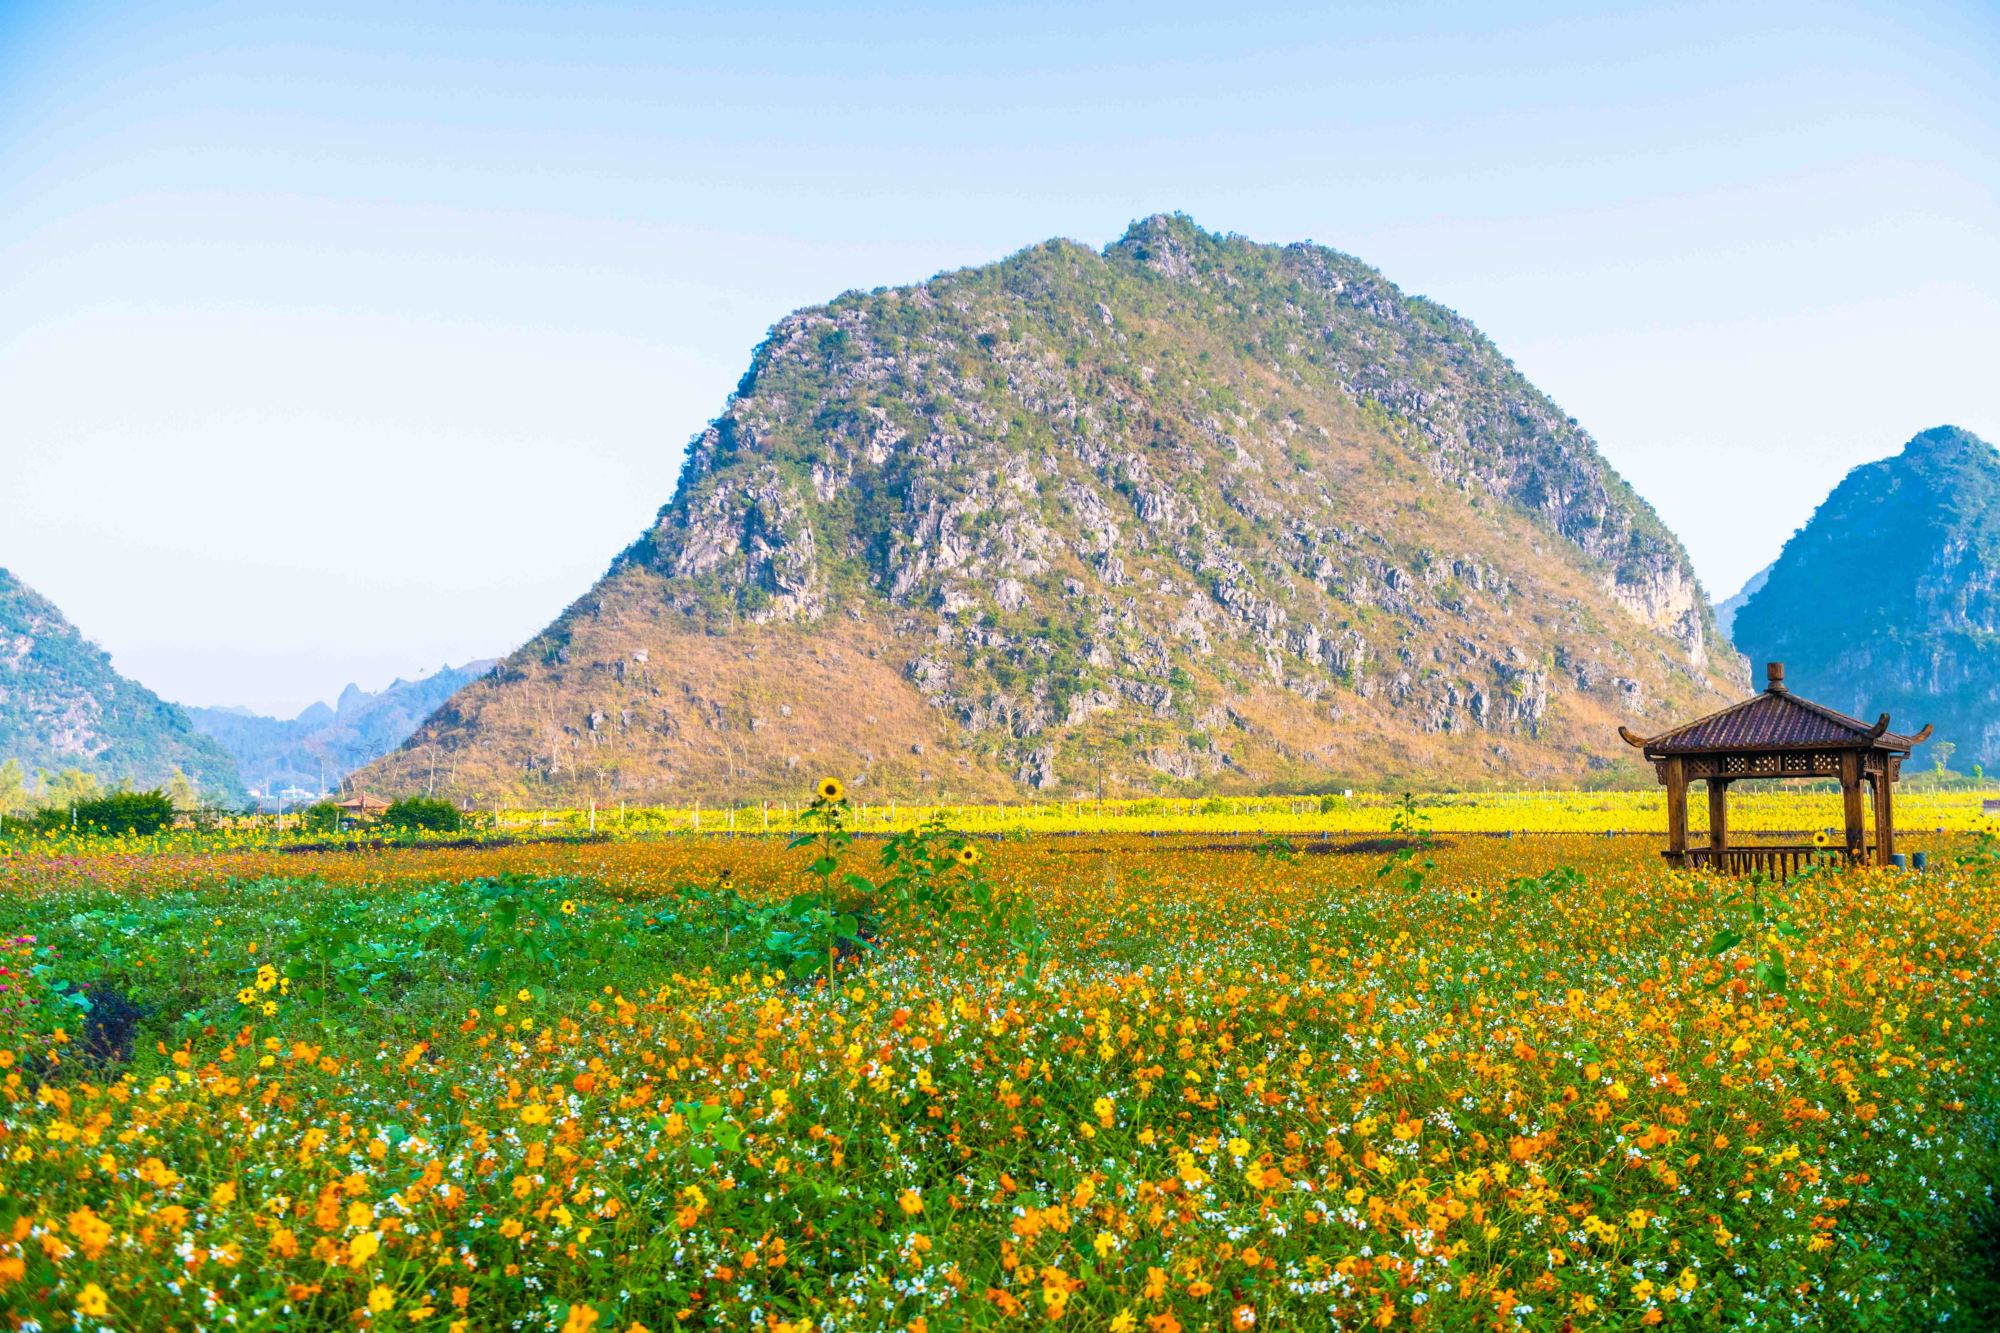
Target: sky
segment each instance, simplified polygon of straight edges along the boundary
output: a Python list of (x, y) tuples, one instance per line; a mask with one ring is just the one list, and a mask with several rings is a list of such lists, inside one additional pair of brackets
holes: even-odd
[(1108, 244), (1136, 217), (1179, 209), (1212, 230), (1333, 245), (1469, 317), (1572, 416), (1682, 537), (1710, 594), (1720, 599), (1769, 561), (1843, 473), (1939, 423), (2000, 435), (2000, 4), (1948, 3), (1189, 5), (777, 5), (42, 3), (0, 0), (0, 562), (53, 600), (129, 674), (171, 699), (289, 714), (355, 680), (367, 688), (515, 647), (579, 595), (671, 496), (685, 444), (719, 409), (769, 325), (800, 305), (996, 259), (1051, 236)]

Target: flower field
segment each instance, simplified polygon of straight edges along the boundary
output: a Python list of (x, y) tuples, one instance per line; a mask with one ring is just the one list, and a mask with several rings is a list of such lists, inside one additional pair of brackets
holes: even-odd
[(2000, 858), (1973, 833), (1911, 836), (1932, 872), (1830, 871), (1755, 892), (1662, 869), (1655, 839), (1527, 829), (1508, 839), (1429, 832), (1408, 807), (1362, 844), (1125, 830), (896, 842), (846, 836), (861, 814), (836, 791), (802, 839), (701, 837), (289, 851), (278, 845), (17, 848), (0, 866), (0, 1307), (17, 1328), (1025, 1329), (1926, 1327), (1991, 1319)]
[[(850, 825), (860, 831), (889, 834), (936, 818), (974, 834), (1273, 834), (1304, 838), (1387, 833), (1404, 798), (1381, 791), (1347, 795), (1055, 800), (1004, 804), (918, 804), (850, 799)], [(606, 804), (600, 807), (468, 810), (468, 832), (490, 839), (524, 840), (583, 835), (618, 837), (790, 835), (801, 828), (810, 803), (766, 801), (714, 808)], [(1437, 833), (1661, 833), (1668, 817), (1660, 788), (1579, 793), (1547, 790), (1415, 794), (1413, 803)], [(295, 813), (226, 819), (215, 827), (120, 839), (120, 849), (139, 856), (178, 851), (244, 851), (291, 845), (374, 845), (387, 839), (414, 845), (462, 841), (461, 834), (393, 833), (371, 825), (335, 834), (302, 829)], [(1838, 790), (1814, 790), (1810, 784), (1784, 784), (1731, 792), (1731, 824), (1738, 835), (1798, 835), (1839, 824)], [(1985, 807), (2000, 791), (1957, 789), (1898, 791), (1898, 826), (1914, 832), (1963, 833), (2000, 829)], [(47, 851), (104, 851), (105, 839), (73, 837), (67, 830), (30, 831), (17, 821), (0, 820), (0, 844)], [(1695, 801), (1689, 811), (1690, 829), (1706, 832), (1707, 806)]]

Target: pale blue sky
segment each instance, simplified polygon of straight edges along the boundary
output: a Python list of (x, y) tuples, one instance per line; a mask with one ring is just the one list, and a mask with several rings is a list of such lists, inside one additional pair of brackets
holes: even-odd
[(2000, 12), (1990, 0), (1924, 4), (1509, 5), (678, 6), (29, 4), (0, 0), (0, 561), (51, 596), (129, 672), (173, 699), (279, 709), (515, 646), (582, 590), (670, 495), (684, 443), (719, 407), (766, 327), (795, 306), (990, 260), (1055, 234), (1103, 245), (1139, 215), (1179, 208), (1212, 229), (1335, 245), (1468, 316), (1598, 438), (1611, 460), (1679, 531), (1718, 598), (1767, 561), (1844, 470), (1945, 421), (2000, 441)]

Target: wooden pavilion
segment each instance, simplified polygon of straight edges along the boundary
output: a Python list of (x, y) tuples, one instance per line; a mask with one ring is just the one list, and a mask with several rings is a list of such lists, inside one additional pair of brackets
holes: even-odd
[(378, 817), (388, 809), (391, 802), (363, 790), (333, 803), (344, 814), (360, 820), (371, 820)]
[[(1667, 794), (1669, 846), (1663, 855), (1678, 866), (1711, 868), (1731, 875), (1761, 872), (1782, 880), (1828, 849), (1812, 845), (1729, 844), (1726, 794), (1731, 784), (1744, 779), (1833, 777), (1839, 780), (1844, 801), (1844, 853), (1851, 862), (1888, 865), (1894, 850), (1892, 788), (1911, 749), (1931, 736), (1931, 725), (1910, 736), (1890, 732), (1887, 712), (1872, 725), (1790, 694), (1785, 684), (1783, 663), (1767, 665), (1767, 686), (1764, 693), (1647, 739), (1620, 726), (1620, 735), (1653, 763)], [(1687, 795), (1689, 783), (1700, 779), (1707, 784), (1710, 834), (1708, 847), (1688, 847)], [(1862, 783), (1869, 785), (1875, 837), (1871, 845), (1864, 824)]]

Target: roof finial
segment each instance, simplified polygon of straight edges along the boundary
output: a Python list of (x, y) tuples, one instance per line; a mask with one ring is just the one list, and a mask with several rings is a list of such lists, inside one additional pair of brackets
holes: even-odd
[(1785, 668), (1782, 662), (1773, 661), (1767, 663), (1767, 692), (1776, 693), (1783, 693), (1787, 691), (1785, 680)]

